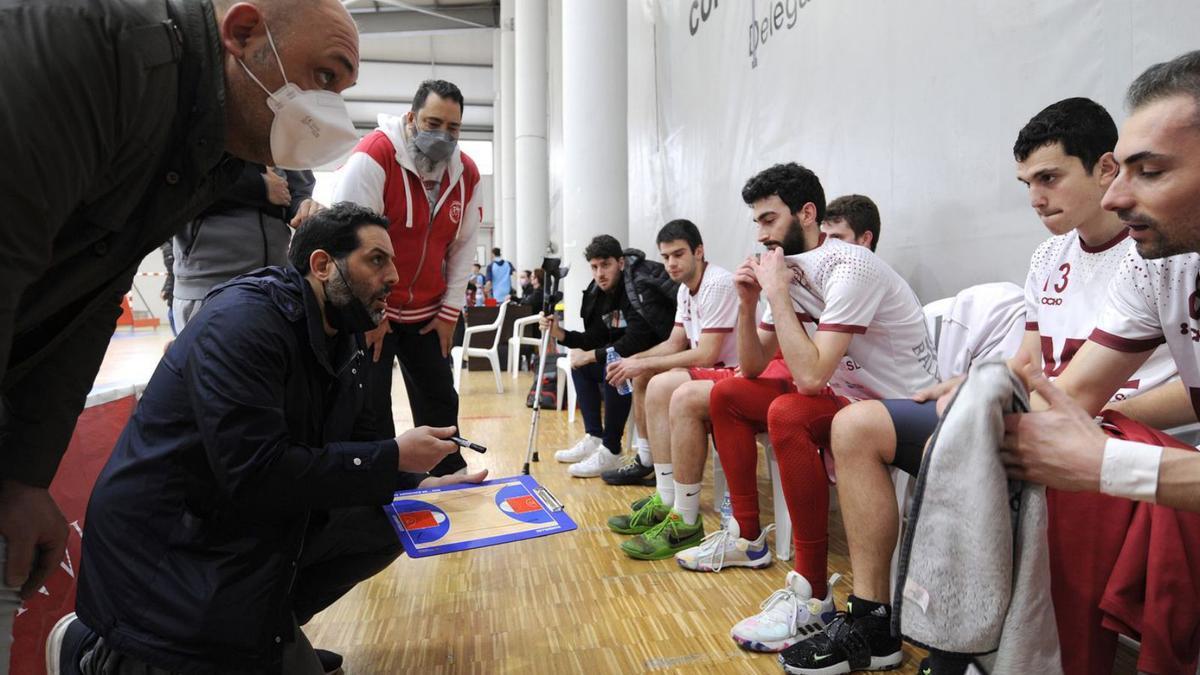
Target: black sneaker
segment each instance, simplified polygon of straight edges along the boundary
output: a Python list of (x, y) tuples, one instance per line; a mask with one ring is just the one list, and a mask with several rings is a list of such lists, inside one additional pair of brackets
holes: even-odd
[(344, 671), (342, 670), (343, 658), (341, 655), (331, 651), (320, 649), (314, 649), (323, 671), (327, 675), (341, 675)]
[(917, 671), (919, 675), (964, 675), (973, 661), (972, 657), (952, 655), (935, 651), (921, 661)]
[(636, 453), (630, 462), (616, 469), (605, 471), (600, 475), (605, 483), (612, 485), (636, 485), (648, 487), (652, 487), (656, 485), (653, 466), (642, 465)]
[(890, 630), (890, 619), (885, 616), (868, 615), (853, 619), (845, 612), (839, 612), (827, 625), (823, 633), (789, 647), (780, 654), (779, 659), (785, 671), (794, 675), (830, 675), (867, 670), (874, 671), (895, 669), (902, 663), (901, 640), (892, 636)]
[(99, 637), (78, 619), (73, 612), (61, 618), (52, 629), (45, 642), (46, 672), (50, 675), (77, 675), (81, 674), (80, 663), (81, 658), (94, 647)]

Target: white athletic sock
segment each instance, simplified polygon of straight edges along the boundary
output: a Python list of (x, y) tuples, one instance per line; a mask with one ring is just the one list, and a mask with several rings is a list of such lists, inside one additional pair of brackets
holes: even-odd
[(673, 508), (682, 518), (686, 525), (695, 525), (699, 512), (701, 483), (687, 484), (676, 482), (675, 487), (676, 495)]
[(644, 466), (650, 466), (653, 462), (650, 447), (648, 441), (644, 439), (638, 438), (635, 443), (635, 448), (639, 462)]
[(654, 465), (656, 480), (657, 490), (664, 505), (668, 507), (673, 506), (675, 494), (675, 484), (673, 474), (672, 463), (666, 463), (662, 464), (656, 463)]

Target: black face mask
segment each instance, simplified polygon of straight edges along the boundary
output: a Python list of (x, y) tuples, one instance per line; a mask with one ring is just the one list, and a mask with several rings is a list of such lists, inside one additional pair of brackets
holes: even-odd
[(351, 298), (345, 306), (338, 306), (332, 303), (329, 298), (328, 288), (326, 288), (324, 307), (327, 321), (338, 332), (362, 333), (375, 329), (378, 325), (367, 308), (358, 297), (354, 295), (353, 288), (346, 279), (339, 266), (334, 262), (335, 268), (343, 282), (350, 291)]

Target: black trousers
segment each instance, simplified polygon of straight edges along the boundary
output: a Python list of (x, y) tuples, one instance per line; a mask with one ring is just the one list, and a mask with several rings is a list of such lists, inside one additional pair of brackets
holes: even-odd
[[(399, 359), (415, 426), (458, 427), (458, 394), (453, 385), (453, 375), (449, 358), (442, 355), (440, 343), (436, 330), (422, 335), (418, 333), (424, 324), (402, 324), (391, 322), (391, 332), (384, 337), (382, 354), (379, 361), (370, 364), (371, 406), (382, 430), (392, 436), (396, 436), (392, 412), (392, 365), (395, 359)], [(439, 476), (451, 474), (467, 465), (459, 450), (442, 460), (430, 473)]]
[[(620, 395), (605, 379), (606, 364), (592, 363), (585, 366), (571, 370), (580, 409), (584, 420), (586, 433), (592, 436), (602, 438), (604, 446), (615, 454), (621, 454), (622, 438), (632, 405), (632, 395)], [(601, 417), (601, 403), (603, 403), (603, 421)]]
[(313, 514), (299, 562), (297, 577), (292, 590), (293, 611), (298, 624), (303, 626), (316, 614), (328, 607), (359, 583), (376, 575), (400, 556), (404, 549), (383, 508), (368, 506), (342, 508)]
[[(301, 554), (291, 597), (293, 613), (297, 625), (304, 625), (317, 613), (328, 607), (359, 583), (372, 577), (392, 563), (404, 550), (382, 507), (369, 506), (336, 509), (326, 512), (313, 512)], [(101, 638), (93, 634), (84, 640), (78, 659), (79, 671), (68, 668), (63, 673), (80, 673), (84, 675), (175, 675), (173, 671), (161, 669), (113, 649)], [(283, 653), (283, 675), (303, 675), (321, 672), (311, 647), (301, 632), (297, 629), (293, 642), (285, 645)]]

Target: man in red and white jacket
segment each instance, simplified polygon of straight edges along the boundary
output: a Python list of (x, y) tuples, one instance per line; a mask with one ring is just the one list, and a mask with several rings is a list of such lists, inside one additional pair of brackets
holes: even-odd
[[(395, 253), (395, 263), (400, 279), (388, 297), (387, 322), (367, 335), (367, 343), (373, 352), (371, 406), (385, 435), (392, 435), (391, 388), (393, 359), (399, 358), (408, 393), (415, 426), (457, 426), (458, 402), (448, 358), (453, 333), (463, 307), (468, 273), (473, 262), (476, 234), (483, 216), (477, 164), (457, 147), (465, 99), (457, 86), (442, 80), (423, 81), (415, 95), (410, 112), (402, 116), (379, 115), (379, 127), (361, 140), (339, 173), (333, 201), (351, 201), (383, 213), (390, 221), (389, 232)], [(453, 453), (430, 472), (438, 476), (466, 467), (460, 453)]]

